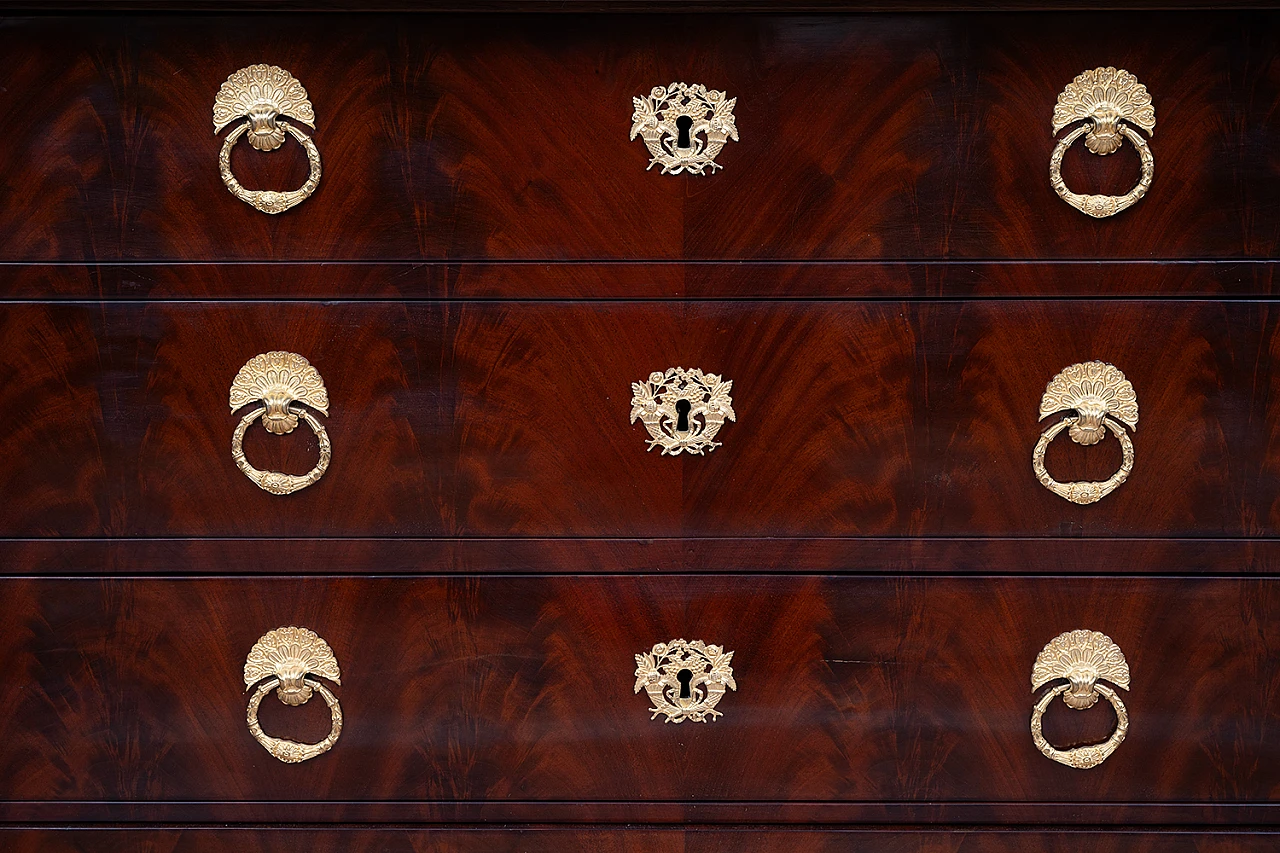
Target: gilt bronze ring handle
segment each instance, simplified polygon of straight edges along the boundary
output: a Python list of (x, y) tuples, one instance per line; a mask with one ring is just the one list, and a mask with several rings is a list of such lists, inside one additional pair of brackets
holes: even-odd
[[(1138, 411), (1135, 392), (1132, 385), (1117, 368), (1100, 360), (1069, 366), (1051, 380), (1041, 401), (1040, 420), (1065, 410), (1075, 412), (1043, 432), (1033, 450), (1033, 471), (1043, 486), (1063, 498), (1080, 505), (1092, 504), (1109, 494), (1125, 482), (1134, 467), (1134, 445), (1123, 425), (1136, 430)], [(1105, 481), (1058, 482), (1048, 472), (1045, 465), (1045, 454), (1049, 445), (1058, 434), (1068, 427), (1071, 440), (1086, 447), (1104, 439), (1107, 429), (1111, 431), (1121, 443), (1123, 458), (1119, 469)]]
[[(1034, 705), (1030, 725), (1033, 741), (1042, 754), (1059, 763), (1078, 769), (1090, 769), (1104, 762), (1125, 740), (1129, 726), (1128, 711), (1116, 691), (1099, 679), (1106, 679), (1127, 690), (1130, 683), (1129, 667), (1121, 650), (1110, 638), (1098, 631), (1076, 630), (1061, 634), (1048, 643), (1037, 657), (1032, 674), (1032, 691), (1036, 690), (1054, 680), (1065, 679), (1068, 683), (1059, 685), (1046, 692)], [(1102, 743), (1060, 751), (1046, 740), (1042, 731), (1042, 717), (1052, 701), (1062, 695), (1064, 703), (1074, 710), (1086, 710), (1094, 706), (1099, 696), (1108, 700), (1115, 710), (1118, 724), (1110, 737)]]
[[(1150, 135), (1154, 133), (1155, 115), (1151, 97), (1146, 88), (1130, 72), (1112, 67), (1101, 67), (1081, 74), (1059, 95), (1053, 118), (1053, 134), (1078, 121), (1087, 122), (1058, 141), (1050, 160), (1050, 181), (1057, 194), (1070, 205), (1095, 218), (1109, 217), (1133, 205), (1143, 197), (1151, 186), (1154, 175), (1154, 158), (1149, 145), (1131, 124)], [(1141, 177), (1133, 189), (1121, 196), (1112, 196), (1075, 193), (1066, 186), (1061, 174), (1061, 164), (1067, 149), (1083, 134), (1089, 151), (1104, 156), (1119, 149), (1124, 139), (1128, 139), (1138, 151), (1141, 162)]]
[[(243, 473), (265, 491), (278, 495), (290, 494), (315, 483), (323, 476), (331, 460), (332, 447), (326, 430), (311, 412), (297, 404), (306, 404), (328, 415), (328, 395), (320, 374), (303, 356), (291, 352), (273, 351), (255, 357), (243, 366), (233, 381), (230, 393), (230, 406), (233, 413), (251, 402), (260, 401), (264, 404), (243, 417), (233, 433), (231, 445), (233, 460)], [(243, 437), (248, 427), (260, 416), (267, 431), (277, 435), (289, 434), (302, 419), (315, 433), (319, 446), (319, 462), (306, 475), (294, 475), (272, 471), (261, 471), (248, 462), (243, 449)]]
[[(306, 676), (313, 674), (341, 684), (338, 663), (329, 645), (310, 629), (289, 626), (265, 633), (253, 647), (246, 661), (244, 675), (246, 689), (258, 684), (247, 705), (246, 718), (250, 733), (273, 756), (284, 763), (300, 763), (329, 751), (341, 736), (343, 717), (337, 698), (323, 683)], [(306, 703), (314, 693), (319, 693), (330, 709), (331, 727), (329, 735), (318, 743), (306, 744), (265, 734), (258, 720), (258, 710), (262, 699), (274, 689), (280, 701), (289, 706), (296, 707)]]
[[(280, 118), (287, 115), (314, 129), (314, 110), (301, 83), (285, 70), (275, 66), (260, 64), (241, 69), (230, 76), (218, 92), (213, 111), (215, 134), (240, 117), (247, 119), (226, 137), (219, 156), (220, 174), (227, 189), (239, 199), (265, 213), (276, 214), (286, 211), (308, 198), (317, 188), (321, 175), (321, 164), (318, 150), (310, 136)], [(251, 146), (260, 151), (273, 151), (283, 144), (286, 132), (304, 147), (310, 167), (309, 178), (299, 189), (291, 191), (246, 190), (233, 175), (230, 163), (231, 151), (237, 141), (247, 133)]]

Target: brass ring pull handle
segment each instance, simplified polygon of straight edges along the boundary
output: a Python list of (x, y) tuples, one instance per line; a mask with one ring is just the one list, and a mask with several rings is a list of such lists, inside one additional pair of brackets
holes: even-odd
[[(1098, 679), (1105, 679), (1128, 691), (1130, 682), (1129, 667), (1121, 650), (1108, 636), (1095, 631), (1077, 630), (1061, 634), (1046, 645), (1037, 658), (1032, 673), (1032, 692), (1051, 681), (1065, 678), (1069, 683), (1056, 686), (1045, 693), (1034, 705), (1030, 725), (1033, 742), (1045, 756), (1059, 763), (1078, 769), (1089, 769), (1100, 764), (1116, 751), (1127, 735), (1129, 724), (1127, 709), (1116, 691)], [(1086, 710), (1094, 706), (1099, 696), (1107, 699), (1116, 711), (1117, 725), (1110, 737), (1103, 743), (1061, 751), (1048, 742), (1042, 731), (1042, 718), (1053, 699), (1061, 695), (1068, 706), (1076, 710)]]
[[(336, 658), (328, 644), (315, 633), (307, 629), (289, 626), (269, 631), (255, 643), (246, 661), (243, 675), (247, 689), (261, 682), (249, 700), (246, 715), (249, 731), (266, 750), (279, 760), (286, 763), (297, 763), (316, 757), (331, 749), (340, 737), (343, 724), (343, 716), (337, 698), (323, 683), (306, 676), (313, 674), (340, 684), (340, 673)], [(307, 703), (314, 693), (319, 693), (329, 707), (331, 716), (331, 731), (327, 737), (315, 744), (306, 744), (265, 734), (258, 720), (258, 710), (262, 700), (271, 690), (276, 690), (281, 703), (295, 707)]]
[[(1041, 484), (1054, 493), (1076, 504), (1087, 505), (1099, 501), (1124, 483), (1134, 467), (1134, 446), (1122, 424), (1136, 430), (1138, 415), (1136, 394), (1131, 383), (1112, 365), (1098, 361), (1069, 366), (1051, 380), (1041, 401), (1040, 420), (1062, 411), (1075, 411), (1041, 434), (1033, 451), (1033, 471)], [(1045, 468), (1045, 454), (1051, 441), (1067, 428), (1071, 437), (1076, 443), (1087, 446), (1099, 443), (1109, 429), (1121, 443), (1123, 458), (1119, 469), (1105, 481), (1057, 482)]]
[(664, 714), (665, 722), (680, 723), (686, 720), (703, 723), (723, 715), (716, 708), (728, 689), (738, 690), (730, 663), (735, 653), (717, 645), (708, 645), (699, 640), (690, 642), (677, 638), (667, 643), (658, 643), (647, 653), (635, 655), (636, 667), (634, 693), (644, 689), (653, 705), (651, 719)]
[[(314, 129), (314, 110), (301, 83), (288, 72), (276, 66), (260, 64), (242, 69), (230, 75), (218, 92), (213, 110), (215, 134), (240, 117), (247, 119), (226, 137), (219, 156), (220, 174), (227, 189), (239, 199), (265, 213), (278, 214), (299, 204), (315, 192), (321, 177), (320, 155), (312, 139), (300, 130), (279, 118), (289, 116)], [(302, 145), (307, 155), (310, 171), (308, 179), (299, 189), (291, 191), (246, 190), (234, 176), (230, 164), (231, 151), (237, 141), (247, 133), (251, 146), (260, 151), (272, 151), (282, 146), (286, 132)]]
[[(252, 402), (260, 401), (264, 404), (243, 417), (233, 433), (231, 445), (233, 459), (242, 472), (262, 489), (276, 495), (290, 494), (315, 483), (323, 476), (331, 460), (332, 447), (326, 430), (313, 414), (295, 403), (306, 403), (328, 416), (328, 396), (322, 378), (304, 357), (294, 353), (275, 351), (256, 356), (243, 366), (235, 378), (230, 391), (230, 405), (232, 413)], [(314, 431), (319, 445), (319, 462), (306, 475), (294, 475), (271, 471), (261, 471), (248, 462), (243, 450), (243, 437), (248, 427), (260, 416), (267, 431), (277, 435), (287, 434), (295, 428), (300, 418)]]
[(682, 171), (694, 175), (712, 174), (723, 166), (714, 160), (729, 139), (739, 140), (733, 112), (737, 98), (727, 98), (725, 92), (709, 89), (701, 84), (672, 83), (667, 87), (654, 87), (646, 98), (633, 97), (634, 111), (630, 139), (641, 137), (651, 156), (647, 170), (660, 164), (662, 174), (678, 174)]
[(1120, 486), (1131, 473), (1134, 462), (1134, 447), (1128, 433), (1110, 418), (1106, 418), (1101, 422), (1120, 440), (1123, 456), (1120, 468), (1107, 480), (1098, 482), (1082, 481), (1063, 483), (1054, 480), (1045, 467), (1044, 458), (1049, 443), (1064, 429), (1077, 426), (1082, 420), (1078, 417), (1067, 417), (1043, 433), (1038, 441), (1033, 454), (1033, 469), (1040, 482), (1052, 492), (1074, 503), (1086, 505), (1099, 501)]
[[(1109, 217), (1133, 205), (1143, 197), (1151, 186), (1154, 175), (1154, 158), (1149, 144), (1129, 123), (1150, 135), (1154, 133), (1155, 115), (1151, 97), (1146, 88), (1130, 72), (1112, 67), (1102, 67), (1081, 73), (1059, 96), (1053, 117), (1054, 135), (1076, 121), (1087, 121), (1058, 142), (1050, 158), (1050, 181), (1057, 194), (1070, 205), (1095, 218)], [(1141, 176), (1135, 187), (1123, 196), (1111, 196), (1076, 193), (1067, 188), (1061, 174), (1061, 164), (1066, 151), (1081, 135), (1085, 135), (1086, 147), (1093, 153), (1104, 156), (1118, 150), (1125, 138), (1129, 139), (1141, 157)]]
[(714, 440), (726, 420), (737, 421), (730, 394), (733, 383), (718, 375), (704, 373), (700, 370), (676, 367), (663, 372), (653, 372), (645, 382), (632, 383), (633, 396), (629, 422), (641, 421), (650, 436), (647, 450), (662, 447), (661, 455), (677, 455), (682, 452), (703, 455), (722, 445)]

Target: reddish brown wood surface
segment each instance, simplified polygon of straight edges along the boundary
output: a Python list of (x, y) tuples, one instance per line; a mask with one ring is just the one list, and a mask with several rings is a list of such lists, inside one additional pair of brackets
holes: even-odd
[[(121, 16), (12, 19), (0, 33), (7, 77), (0, 107), (1, 258), (5, 260), (558, 259), (1202, 258), (1275, 257), (1280, 231), (1280, 173), (1274, 156), (1280, 131), (1280, 28), (1273, 12), (1164, 13), (1160, 14), (728, 16), (691, 20), (628, 16)], [(1108, 64), (1127, 67), (1154, 93), (1156, 182), (1141, 204), (1113, 219), (1094, 221), (1060, 201), (1049, 186), (1050, 119), (1057, 94), (1082, 70)], [(214, 95), (229, 73), (254, 62), (278, 63), (300, 77), (315, 104), (324, 175), (315, 197), (278, 218), (260, 214), (232, 197), (220, 184), (211, 114)], [(674, 80), (706, 83), (735, 95), (741, 139), (722, 153), (723, 172), (707, 179), (654, 174), (642, 143), (628, 140), (632, 97)], [(1082, 191), (1123, 192), (1137, 180), (1137, 156), (1129, 148), (1108, 159), (1070, 151), (1064, 167), (1069, 184)], [(301, 184), (306, 163), (294, 143), (270, 155), (237, 148), (232, 162), (246, 186), (289, 188)]]
[(742, 829), (646, 828), (611, 830), (543, 827), (511, 829), (299, 828), (235, 828), (93, 829), (76, 827), (58, 830), (34, 828), (0, 829), (0, 839), (12, 853), (131, 853), (242, 853), (247, 849), (263, 853), (291, 853), (297, 849), (299, 834), (305, 833), (307, 850), (317, 853), (533, 853), (651, 853), (657, 849), (674, 853), (842, 853), (852, 848), (869, 853), (1072, 853), (1084, 845), (1097, 853), (1256, 853), (1273, 850), (1280, 839), (1272, 832), (1137, 832), (1079, 829), (1068, 832), (1039, 830), (1021, 831), (979, 830), (949, 827), (932, 830)]
[[(299, 820), (375, 820), (382, 805), (445, 814), (455, 805), (514, 804), (536, 821), (540, 804), (595, 803), (626, 820), (643, 820), (645, 805), (725, 803), (756, 820), (779, 820), (768, 803), (821, 804), (836, 823), (880, 806), (909, 805), (945, 821), (948, 807), (997, 813), (1001, 805), (1035, 804), (1040, 823), (1106, 822), (1127, 806), (1158, 805), (1136, 822), (1169, 820), (1172, 805), (1206, 805), (1229, 819), (1235, 806), (1266, 810), (1280, 788), (1274, 695), (1280, 688), (1280, 649), (1268, 626), (1280, 615), (1280, 585), (1274, 580), (999, 578), (646, 577), (474, 578), (9, 580), (1, 582), (0, 652), (8, 671), (0, 692), (0, 813), (6, 820), (95, 819), (101, 804), (127, 806), (135, 820), (150, 820), (186, 803), (185, 818), (222, 803), (217, 819), (255, 819), (267, 803)], [(1052, 763), (1034, 748), (1028, 730), (1031, 664), (1044, 643), (1062, 631), (1082, 627), (1105, 631), (1122, 647), (1132, 668), (1129, 737), (1110, 760), (1087, 773)], [(339, 697), (347, 723), (333, 751), (303, 765), (281, 765), (251, 739), (244, 724), (243, 658), (263, 630), (285, 624), (307, 625), (329, 640), (343, 668)], [(634, 654), (673, 637), (699, 638), (731, 648), (738, 690), (726, 696), (714, 723), (669, 725), (650, 719), (648, 697), (633, 695)], [(1105, 737), (1112, 719), (1104, 707), (1078, 714), (1057, 703), (1046, 716), (1045, 733), (1062, 746)], [(273, 699), (263, 705), (263, 725), (277, 735), (318, 740), (329, 723), (318, 702), (290, 710)], [(263, 555), (293, 570), (284, 548)], [(1172, 821), (1203, 819), (1192, 809)]]
[(379, 538), (222, 538), (0, 539), (0, 575), (155, 575), (180, 571), (192, 574), (270, 574), (279, 570), (263, 553), (283, 549), (307, 575), (366, 574), (414, 575), (426, 571), (443, 574), (757, 573), (776, 572), (859, 574), (905, 573), (910, 574), (1145, 574), (1163, 576), (1280, 574), (1280, 539), (1208, 539), (1055, 537), (987, 538), (894, 537), (738, 538), (426, 538), (391, 536)]
[(577, 263), (291, 263), (99, 265), (21, 264), (0, 267), (0, 298), (23, 300), (262, 300), (329, 299), (406, 300), (722, 299), (993, 298), (1066, 297), (1105, 299), (1120, 297), (1211, 298), (1215, 299), (1270, 298), (1280, 295), (1279, 266), (1269, 261), (1167, 263), (1096, 261), (1034, 262), (950, 262), (716, 263), (654, 262)]
[[(0, 488), (24, 499), (0, 502), (0, 531), (6, 537), (367, 536), (469, 537), (1010, 536), (1242, 537), (1275, 535), (1280, 523), (1274, 441), (1280, 430), (1274, 393), (1277, 318), (1267, 303), (991, 301), (922, 303), (379, 303), (11, 305), (0, 311), (0, 351), (7, 353), (0, 391)], [(1030, 471), (1040, 398), (1050, 377), (1069, 364), (1095, 358), (1112, 361), (1134, 382), (1141, 408), (1134, 475), (1116, 492), (1094, 506), (1077, 507), (1043, 489)], [(238, 417), (226, 407), (230, 381), (247, 358), (273, 348), (303, 352), (320, 370), (330, 391), (333, 463), (319, 484), (285, 499), (260, 491), (233, 466), (229, 444)], [(699, 367), (731, 378), (738, 419), (720, 432), (725, 445), (702, 459), (647, 452), (643, 427), (628, 423), (632, 382), (674, 365)], [(280, 439), (254, 426), (245, 450), (258, 467), (303, 473), (315, 462), (314, 440), (302, 430)], [(1083, 449), (1063, 437), (1049, 448), (1048, 467), (1060, 479), (1104, 479), (1120, 464), (1117, 441)]]
[(1233, 0), (1228, 4), (1216, 4), (1200, 0), (1128, 0), (1122, 4), (1113, 0), (979, 0), (945, 3), (938, 0), (474, 0), (377, 0), (373, 3), (347, 0), (161, 0), (0, 0), (0, 9), (27, 13), (57, 11), (80, 12), (216, 12), (239, 11), (264, 12), (483, 12), (564, 13), (603, 12), (677, 14), (691, 12), (868, 12), (920, 11), (918, 12), (1088, 10), (1113, 12), (1118, 9), (1131, 10), (1273, 9), (1275, 0)]

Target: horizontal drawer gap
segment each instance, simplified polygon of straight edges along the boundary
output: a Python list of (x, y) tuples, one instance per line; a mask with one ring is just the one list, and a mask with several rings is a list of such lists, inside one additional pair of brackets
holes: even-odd
[[(625, 832), (659, 831), (684, 834), (697, 833), (722, 834), (763, 832), (781, 834), (840, 833), (846, 835), (949, 835), (957, 833), (973, 834), (1032, 835), (1062, 831), (1077, 836), (1152, 835), (1237, 836), (1280, 835), (1280, 829), (1264, 825), (1223, 827), (1219, 825), (1194, 826), (1154, 825), (1133, 829), (1124, 826), (1094, 827), (1065, 824), (1012, 825), (998, 824), (909, 824), (848, 826), (839, 824), (733, 823), (700, 825), (677, 821), (634, 823), (627, 825)], [(0, 831), (57, 830), (80, 830), (136, 832), (139, 827), (159, 831), (203, 830), (232, 832), (246, 830), (291, 831), (310, 828), (328, 832), (422, 832), (425, 825), (410, 823), (283, 823), (226, 821), (206, 822), (134, 822), (54, 822), (28, 822), (5, 824)], [(601, 830), (618, 833), (617, 824), (590, 822), (563, 824), (505, 822), (499, 825), (481, 823), (431, 824), (431, 828), (455, 833), (535, 833), (562, 834)]]
[(1074, 266), (1253, 265), (1280, 264), (1280, 258), (1121, 258), (987, 258), (965, 259), (862, 258), (836, 259), (823, 258), (743, 259), (727, 258), (675, 259), (671, 258), (637, 259), (606, 258), (533, 259), (511, 258), (407, 259), (259, 259), (194, 260), (188, 259), (130, 259), (51, 261), (0, 260), (0, 268), (82, 267), (89, 268), (240, 266), (371, 266), (421, 268), (528, 266), (546, 267), (569, 266), (611, 266), (615, 267), (688, 266), (781, 267), (789, 266), (936, 267), (1022, 266), (1031, 267)]
[(1222, 544), (1237, 546), (1280, 544), (1280, 537), (1133, 537), (1100, 535), (1082, 536), (1020, 536), (998, 535), (950, 536), (847, 536), (778, 537), (770, 536), (724, 537), (631, 537), (549, 536), (428, 537), (387, 535), (383, 536), (222, 536), (126, 537), (0, 537), (0, 546), (7, 544), (69, 545), (87, 543), (126, 547), (130, 544), (224, 542), (241, 543), (314, 542), (458, 544), (475, 543), (556, 543), (647, 544), (651, 543), (730, 544), (777, 543), (782, 544), (829, 543), (846, 543), (852, 545), (872, 545), (880, 543), (927, 545), (953, 543), (1139, 543), (1181, 545)]
[(721, 578), (748, 577), (762, 579), (843, 579), (850, 582), (907, 579), (934, 582), (950, 581), (971, 582), (1005, 579), (1082, 582), (1187, 580), (1192, 579), (1208, 583), (1241, 581), (1268, 582), (1280, 580), (1280, 573), (1234, 574), (1207, 574), (1203, 572), (1076, 574), (1022, 572), (990, 573), (899, 572), (887, 571), (852, 572), (822, 571), (787, 572), (771, 571), (726, 571), (713, 572), (702, 571), (624, 572), (522, 572), (510, 571), (445, 573), (437, 572), (392, 573), (382, 572), (360, 573), (344, 572), (331, 574), (301, 571), (288, 574), (242, 572), (190, 573), (65, 573), (0, 575), (0, 583), (19, 581), (182, 581), (199, 583), (223, 580), (284, 581), (290, 582), (302, 579), (326, 582), (348, 580), (362, 581), (461, 580), (492, 581), (516, 579), (561, 580), (565, 579), (604, 580), (616, 578)]

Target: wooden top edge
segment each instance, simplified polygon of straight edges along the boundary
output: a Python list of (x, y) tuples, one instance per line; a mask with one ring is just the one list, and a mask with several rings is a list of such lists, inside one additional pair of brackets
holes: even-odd
[(379, 0), (371, 3), (358, 0), (153, 0), (0, 0), (0, 14), (139, 12), (231, 12), (490, 13), (714, 13), (737, 12), (776, 13), (816, 13), (861, 12), (876, 13), (928, 12), (1161, 11), (1232, 11), (1280, 8), (1278, 0), (1235, 0), (1229, 3), (1215, 3), (1202, 0), (1075, 0), (970, 0), (954, 3), (925, 0), (719, 0), (477, 0), (468, 3), (457, 0)]

